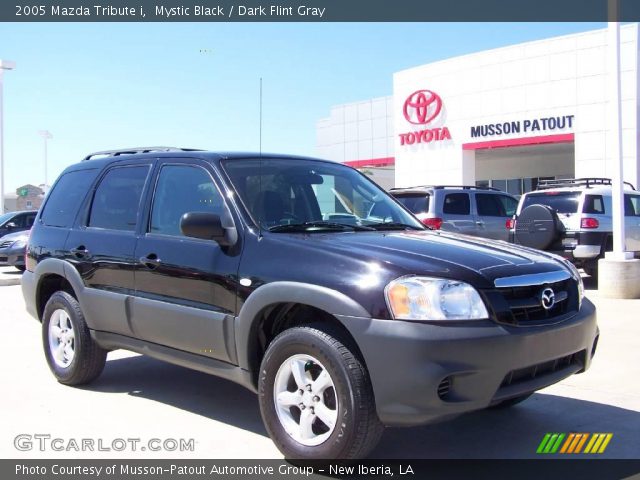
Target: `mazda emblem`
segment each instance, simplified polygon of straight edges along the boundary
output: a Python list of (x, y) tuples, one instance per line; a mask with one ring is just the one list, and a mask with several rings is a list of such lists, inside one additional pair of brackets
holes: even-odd
[(554, 291), (550, 288), (544, 288), (541, 293), (541, 299), (540, 297), (542, 307), (546, 310), (550, 310), (554, 306), (555, 302), (555, 295)]

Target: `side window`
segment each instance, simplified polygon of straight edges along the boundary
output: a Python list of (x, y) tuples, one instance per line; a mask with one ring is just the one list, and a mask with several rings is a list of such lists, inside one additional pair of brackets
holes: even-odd
[(583, 213), (590, 214), (605, 214), (605, 207), (602, 195), (586, 195), (584, 200)]
[(640, 195), (624, 195), (625, 212), (625, 216), (640, 216)]
[(470, 215), (470, 201), (468, 193), (450, 193), (445, 196), (443, 208), (443, 214)]
[(26, 215), (17, 215), (12, 219), (9, 222), (15, 224), (16, 228), (23, 228), (25, 227), (25, 223)]
[(35, 220), (35, 218), (36, 214), (27, 214), (25, 218), (25, 226), (26, 228), (30, 228), (32, 227)]
[(117, 167), (108, 171), (96, 189), (92, 203), (88, 227), (127, 231), (134, 231), (136, 225), (140, 200), (149, 169), (146, 165), (145, 166)]
[(175, 165), (168, 165), (161, 168), (156, 187), (153, 202), (149, 232), (154, 233), (181, 236), (180, 225), (180, 220), (183, 214), (189, 212), (207, 212), (221, 215), (224, 210), (224, 202), (209, 173), (204, 169), (197, 166)]
[(477, 209), (478, 215), (483, 216), (487, 216), (502, 217), (507, 216), (498, 195), (490, 194), (482, 194), (478, 193), (476, 196)]
[(504, 195), (497, 195), (497, 196), (502, 204), (506, 216), (511, 217), (515, 214), (518, 205), (518, 201), (512, 197)]
[(62, 175), (57, 181), (48, 195), (41, 216), (42, 223), (47, 226), (64, 227), (70, 227), (84, 198), (91, 184), (94, 180), (98, 173), (97, 169), (82, 170), (74, 171)]

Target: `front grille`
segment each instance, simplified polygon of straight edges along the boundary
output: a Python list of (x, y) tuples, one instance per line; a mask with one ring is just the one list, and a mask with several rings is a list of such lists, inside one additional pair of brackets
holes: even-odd
[(511, 386), (530, 381), (543, 376), (551, 374), (571, 366), (584, 366), (584, 351), (580, 351), (572, 354), (525, 368), (514, 370), (508, 373), (501, 384), (500, 388)]
[[(500, 323), (520, 326), (553, 323), (578, 310), (578, 289), (577, 284), (573, 278), (552, 283), (513, 287), (497, 288), (487, 294), (489, 302), (492, 306), (495, 314), (496, 320)], [(549, 287), (554, 293), (554, 305), (550, 308), (544, 308), (541, 298), (543, 291)]]
[(10, 246), (13, 242), (14, 241), (5, 241), (0, 243), (0, 248), (5, 248)]

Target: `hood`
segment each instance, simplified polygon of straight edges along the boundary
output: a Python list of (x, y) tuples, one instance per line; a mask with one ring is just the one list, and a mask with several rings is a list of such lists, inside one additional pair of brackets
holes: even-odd
[(421, 231), (383, 231), (379, 232), (361, 232), (297, 234), (276, 234), (286, 243), (292, 242), (304, 244), (305, 250), (319, 250), (314, 257), (327, 256), (328, 262), (335, 258), (345, 268), (350, 262), (352, 266), (345, 273), (359, 270), (358, 265), (369, 264), (374, 260), (391, 278), (411, 274), (433, 276), (460, 280), (470, 283), (478, 288), (492, 288), (496, 278), (562, 270), (566, 269), (559, 260), (543, 252), (500, 241), (443, 232)]
[(11, 241), (16, 241), (22, 239), (26, 240), (29, 238), (30, 230), (23, 230), (25, 231), (20, 231), (7, 234), (1, 237), (0, 236), (0, 241), (3, 242), (13, 240)]

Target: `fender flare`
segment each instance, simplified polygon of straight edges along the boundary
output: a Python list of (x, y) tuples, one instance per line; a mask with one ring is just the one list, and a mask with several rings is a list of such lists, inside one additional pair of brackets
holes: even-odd
[(294, 303), (306, 305), (322, 310), (337, 317), (342, 316), (368, 318), (372, 316), (361, 305), (343, 293), (329, 288), (311, 284), (287, 281), (278, 281), (261, 286), (251, 293), (240, 310), (235, 322), (235, 340), (239, 366), (246, 370), (251, 370), (251, 361), (257, 341), (256, 329), (261, 311), (268, 306), (280, 303)]
[(64, 278), (68, 281), (78, 298), (78, 302), (82, 305), (82, 298), (80, 294), (85, 288), (82, 279), (76, 269), (68, 262), (64, 260), (53, 258), (48, 258), (39, 262), (35, 268), (34, 273), (36, 280), (36, 300), (39, 298), (42, 278), (48, 275), (57, 275)]

